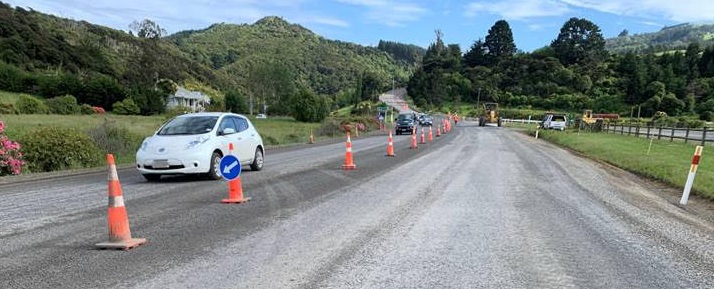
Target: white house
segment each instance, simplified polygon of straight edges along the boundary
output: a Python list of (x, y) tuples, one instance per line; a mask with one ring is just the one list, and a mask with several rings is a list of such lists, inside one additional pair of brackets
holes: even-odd
[(190, 91), (184, 88), (179, 86), (177, 90), (174, 94), (169, 96), (167, 104), (167, 109), (172, 109), (178, 107), (184, 107), (189, 109), (193, 112), (197, 112), (204, 111), (205, 107), (210, 104), (210, 97), (200, 92), (196, 91)]

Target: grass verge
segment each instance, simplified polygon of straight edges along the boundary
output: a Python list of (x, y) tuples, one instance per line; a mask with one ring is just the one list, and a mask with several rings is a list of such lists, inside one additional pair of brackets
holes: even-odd
[[(602, 133), (577, 133), (577, 131), (555, 131), (541, 130), (539, 134), (542, 138), (581, 153), (591, 158), (609, 163), (629, 171), (678, 187), (683, 188), (687, 178), (693, 154), (695, 149), (695, 145), (675, 142), (653, 140), (650, 145), (650, 139)], [(693, 193), (714, 201), (714, 151), (710, 145), (704, 148), (693, 187)]]

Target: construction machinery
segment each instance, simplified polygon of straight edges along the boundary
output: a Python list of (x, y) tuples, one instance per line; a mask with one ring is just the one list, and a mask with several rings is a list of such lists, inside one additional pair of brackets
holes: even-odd
[(479, 118), (479, 123), (478, 121), (479, 126), (483, 127), (488, 123), (494, 123), (500, 127), (502, 123), (500, 117), (497, 103), (483, 103), (483, 114)]
[(584, 110), (583, 114), (580, 118), (576, 120), (578, 127), (582, 130), (593, 131), (598, 132), (602, 130), (603, 124), (603, 118), (599, 115), (594, 115), (591, 110)]

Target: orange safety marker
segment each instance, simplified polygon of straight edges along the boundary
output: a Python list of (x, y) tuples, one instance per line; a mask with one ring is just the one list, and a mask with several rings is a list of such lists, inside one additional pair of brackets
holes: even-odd
[(352, 170), (356, 169), (356, 166), (353, 161), (352, 147), (350, 133), (348, 130), (347, 135), (346, 149), (345, 160), (345, 164), (341, 166), (343, 170)]
[[(236, 178), (228, 181), (228, 198), (222, 200), (221, 203), (230, 204), (242, 203), (250, 201), (251, 199), (250, 197), (244, 198), (243, 194), (241, 178), (239, 174)], [(233, 143), (229, 143), (229, 154), (232, 154), (234, 148)]]
[(441, 126), (437, 124), (437, 130), (436, 137), (441, 137)]
[(687, 180), (684, 189), (682, 197), (680, 201), (680, 205), (686, 205), (688, 201), (689, 195), (691, 190), (698, 166), (703, 150), (703, 146), (697, 146), (693, 157), (691, 163), (691, 165)]
[(432, 126), (429, 126), (428, 136), (428, 140), (429, 142), (433, 142), (434, 139), (433, 136)]
[(416, 136), (416, 128), (413, 128), (412, 132), (411, 141), (411, 145), (410, 149), (418, 149), (417, 141)]
[(394, 157), (395, 156), (394, 152), (393, 141), (391, 130), (389, 131), (388, 140), (387, 152), (386, 156), (390, 157)]
[(101, 249), (119, 249), (128, 250), (143, 244), (148, 240), (141, 238), (132, 238), (129, 225), (127, 212), (124, 203), (121, 186), (118, 177), (113, 154), (107, 154), (106, 157), (109, 168), (108, 179), (108, 218), (109, 240), (108, 242), (97, 243), (95, 246)]
[(309, 140), (309, 144), (314, 144), (314, 136), (312, 130), (310, 131)]
[(423, 126), (421, 129), (420, 144), (424, 144), (426, 143), (425, 138), (425, 132), (424, 132), (425, 130)]

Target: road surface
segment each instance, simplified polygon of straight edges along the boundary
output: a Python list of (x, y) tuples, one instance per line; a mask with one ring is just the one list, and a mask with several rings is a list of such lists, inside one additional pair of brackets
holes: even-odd
[(227, 205), (219, 203), (226, 195), (226, 182), (181, 177), (169, 178), (159, 183), (147, 183), (132, 167), (118, 171), (134, 237), (147, 238), (149, 243), (129, 251), (95, 250), (94, 244), (106, 240), (106, 171), (31, 179), (0, 184), (0, 288), (714, 288), (714, 222), (712, 206), (694, 197), (686, 208), (678, 208), (675, 192), (609, 166), (586, 160), (547, 143), (504, 128), (478, 126), (465, 121), (448, 134), (415, 150), (409, 148), (409, 136), (395, 137), (396, 157), (386, 157), (386, 136), (353, 139), (357, 171), (341, 171), (345, 144), (321, 144), (268, 152), (264, 171), (242, 173), (244, 194), (254, 199), (243, 205)]

